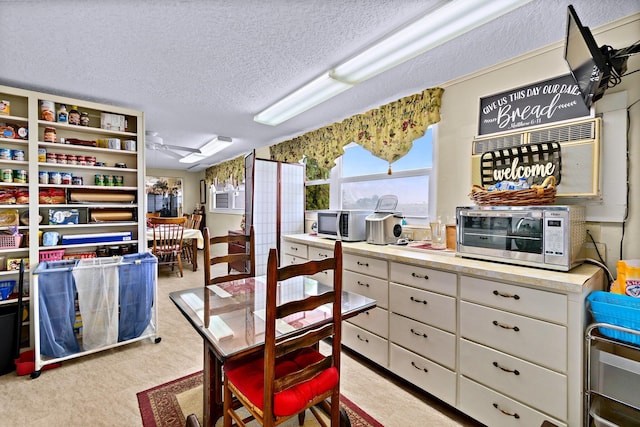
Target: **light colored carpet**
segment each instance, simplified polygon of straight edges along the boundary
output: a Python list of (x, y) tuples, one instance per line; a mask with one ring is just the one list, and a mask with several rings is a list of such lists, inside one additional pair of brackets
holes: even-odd
[[(187, 264), (183, 279), (163, 268), (159, 272), (158, 296), (159, 324), (158, 334), (163, 339), (158, 345), (146, 340), (66, 361), (60, 368), (44, 371), (38, 379), (33, 380), (26, 376), (19, 377), (12, 373), (0, 376), (0, 426), (54, 427), (85, 426), (133, 427), (142, 425), (136, 393), (200, 370), (203, 365), (203, 348), (201, 339), (168, 298), (168, 294), (173, 291), (202, 286), (204, 271), (192, 272)], [(434, 427), (445, 426), (477, 426), (465, 417), (425, 395), (415, 393), (398, 382), (377, 373), (345, 354), (342, 360), (341, 393), (385, 426), (429, 425)]]

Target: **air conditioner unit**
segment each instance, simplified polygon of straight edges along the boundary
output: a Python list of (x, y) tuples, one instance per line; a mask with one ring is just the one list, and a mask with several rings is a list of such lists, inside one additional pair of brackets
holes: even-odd
[(227, 210), (231, 209), (244, 210), (245, 202), (244, 190), (231, 190), (227, 191), (217, 191), (213, 193), (211, 210), (221, 209)]
[(521, 145), (553, 141), (560, 144), (561, 150), (562, 170), (561, 182), (557, 188), (557, 197), (600, 197), (600, 140), (601, 118), (589, 118), (589, 119), (542, 127), (516, 132), (509, 132), (474, 138), (472, 146), (472, 185), (482, 185), (481, 176), (481, 157), (483, 153)]

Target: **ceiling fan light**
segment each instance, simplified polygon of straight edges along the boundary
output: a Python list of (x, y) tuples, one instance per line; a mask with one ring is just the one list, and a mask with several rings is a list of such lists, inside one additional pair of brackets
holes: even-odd
[(180, 159), (179, 162), (184, 163), (194, 163), (200, 161), (209, 157), (216, 153), (221, 151), (229, 147), (232, 143), (232, 138), (222, 136), (218, 136), (207, 143), (199, 149), (199, 154), (198, 152), (192, 153)]

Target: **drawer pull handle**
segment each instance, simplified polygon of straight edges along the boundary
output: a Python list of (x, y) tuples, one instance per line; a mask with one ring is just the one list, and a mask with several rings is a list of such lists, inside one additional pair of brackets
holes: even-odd
[(417, 303), (421, 303), (425, 305), (427, 305), (427, 301), (425, 300), (420, 300), (412, 296), (411, 295), (410, 300)]
[(291, 247), (292, 250), (296, 251), (299, 249), (296, 247)]
[(500, 408), (498, 404), (497, 403), (493, 403), (494, 408), (498, 409), (500, 412), (506, 415), (514, 417), (515, 419), (519, 419), (521, 417), (516, 413), (511, 413)]
[(327, 254), (319, 253), (318, 252), (318, 257), (325, 258), (329, 257), (328, 256)]
[(362, 266), (369, 267), (369, 264), (367, 263), (362, 263), (359, 261), (357, 261), (357, 265)]
[(509, 329), (514, 331), (517, 332), (520, 330), (519, 327), (515, 326), (511, 326), (500, 323), (499, 322), (494, 320), (492, 323), (494, 324), (492, 325), (498, 326), (504, 329)]
[(518, 375), (520, 375), (520, 372), (516, 369), (513, 370), (500, 366), (499, 363), (494, 361), (493, 364), (493, 366), (498, 368), (505, 372), (512, 373), (517, 376)]
[(358, 280), (357, 283), (358, 285), (362, 286), (369, 287), (369, 284), (367, 283), (363, 283)]
[(499, 292), (498, 290), (494, 290), (493, 293), (494, 295), (499, 296), (506, 298), (512, 298), (516, 300), (518, 300), (520, 299), (519, 295), (515, 294), (513, 295)]
[(422, 368), (418, 366), (412, 361), (411, 360), (411, 365), (415, 368), (419, 370), (424, 371), (426, 373), (428, 373), (428, 369), (426, 368)]
[(368, 343), (369, 342), (368, 339), (364, 338), (363, 338), (358, 334), (357, 333), (357, 338), (361, 341)]
[(426, 275), (420, 275), (414, 272), (412, 272), (411, 275), (412, 277), (417, 278), (425, 278), (423, 279), (427, 280), (430, 278)]
[(415, 335), (420, 336), (426, 338), (428, 338), (428, 335), (424, 333), (422, 333), (411, 328), (410, 331)]

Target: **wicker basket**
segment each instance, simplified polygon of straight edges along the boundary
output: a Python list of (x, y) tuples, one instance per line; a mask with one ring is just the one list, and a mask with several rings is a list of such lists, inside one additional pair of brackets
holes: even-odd
[(499, 190), (489, 191), (479, 185), (474, 185), (469, 196), (477, 205), (490, 206), (517, 206), (540, 205), (546, 205), (555, 203), (556, 197), (555, 176), (548, 176), (542, 184), (532, 186), (532, 188), (523, 190)]

